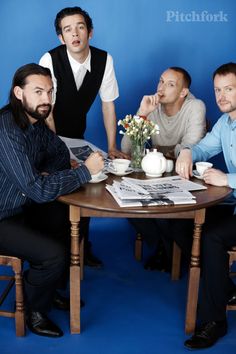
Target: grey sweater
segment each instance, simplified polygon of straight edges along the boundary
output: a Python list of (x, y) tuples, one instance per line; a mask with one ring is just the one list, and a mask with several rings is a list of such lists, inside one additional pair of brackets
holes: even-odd
[[(149, 119), (159, 125), (160, 133), (151, 137), (153, 147), (157, 147), (159, 151), (166, 153), (174, 149), (175, 158), (177, 157), (182, 147), (188, 145), (192, 145), (198, 142), (206, 133), (206, 123), (205, 114), (206, 112), (205, 105), (202, 100), (196, 99), (190, 92), (184, 102), (179, 112), (173, 116), (167, 116), (163, 111), (161, 103), (159, 107), (149, 114), (148, 119)], [(126, 135), (124, 135), (121, 142), (121, 150), (124, 152), (129, 154), (131, 151), (131, 143), (130, 138)]]

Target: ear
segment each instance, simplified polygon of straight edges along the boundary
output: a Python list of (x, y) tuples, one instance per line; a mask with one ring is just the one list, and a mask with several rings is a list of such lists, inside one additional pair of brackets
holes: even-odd
[(93, 30), (91, 30), (89, 34), (89, 38), (90, 40), (93, 36)]
[(15, 94), (16, 98), (22, 101), (23, 91), (21, 87), (17, 86), (15, 86), (13, 90), (14, 94)]
[(180, 95), (181, 98), (185, 98), (188, 94), (189, 93), (189, 89), (187, 88), (183, 88), (180, 94)]
[(62, 34), (58, 35), (58, 37), (61, 43), (64, 44), (65, 44), (64, 40), (62, 35), (60, 35)]

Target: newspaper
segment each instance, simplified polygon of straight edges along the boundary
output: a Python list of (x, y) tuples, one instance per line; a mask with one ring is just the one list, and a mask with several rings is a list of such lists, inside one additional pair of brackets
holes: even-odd
[(186, 180), (178, 176), (174, 176), (170, 177), (167, 177), (155, 179), (145, 180), (136, 179), (127, 177), (123, 177), (121, 182), (115, 180), (112, 185), (107, 185), (106, 188), (114, 198), (120, 207), (145, 206), (169, 205), (186, 204), (195, 204), (196, 200), (190, 191), (197, 190), (206, 189), (206, 187), (202, 185)]
[(82, 162), (86, 160), (90, 154), (94, 151), (99, 151), (103, 154), (104, 158), (107, 158), (107, 153), (102, 150), (93, 144), (83, 139), (73, 139), (65, 137), (59, 136), (61, 140), (63, 140), (67, 146), (69, 150), (71, 159), (73, 159), (79, 162)]

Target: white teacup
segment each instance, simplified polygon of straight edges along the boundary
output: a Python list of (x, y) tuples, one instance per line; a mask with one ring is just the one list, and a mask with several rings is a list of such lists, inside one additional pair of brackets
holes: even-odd
[(174, 161), (170, 159), (167, 159), (166, 162), (166, 172), (169, 173), (173, 171), (174, 165)]
[(197, 172), (198, 172), (201, 177), (207, 169), (212, 167), (213, 165), (213, 164), (209, 162), (205, 162), (201, 161), (203, 162), (198, 162), (194, 165), (196, 165)]
[(121, 159), (117, 158), (119, 159), (115, 159), (110, 163), (110, 167), (116, 171), (116, 172), (121, 173), (125, 173), (128, 168), (130, 164), (130, 160), (126, 159)]
[(91, 179), (94, 180), (98, 180), (102, 175), (102, 170), (96, 174), (91, 175)]

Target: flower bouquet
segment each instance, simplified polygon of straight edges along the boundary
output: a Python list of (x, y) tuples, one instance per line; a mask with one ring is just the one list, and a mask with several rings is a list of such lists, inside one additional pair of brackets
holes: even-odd
[(132, 147), (131, 150), (131, 167), (135, 169), (141, 169), (141, 163), (144, 153), (145, 143), (151, 139), (152, 134), (159, 134), (159, 126), (144, 116), (133, 115), (127, 115), (124, 119), (118, 121), (118, 126), (122, 126), (126, 131), (120, 130), (119, 133), (124, 135), (125, 134), (130, 138)]

